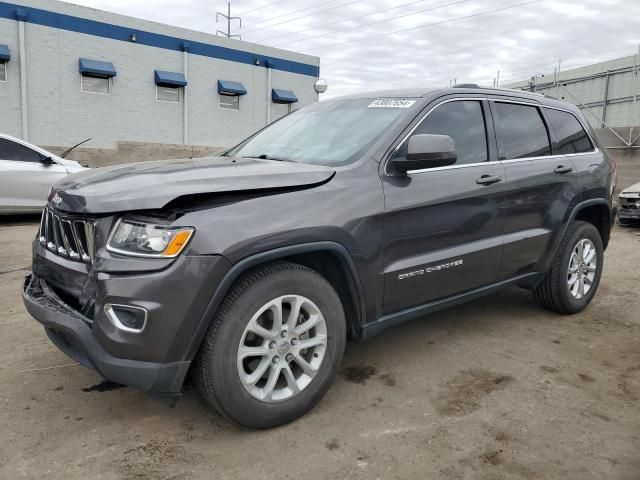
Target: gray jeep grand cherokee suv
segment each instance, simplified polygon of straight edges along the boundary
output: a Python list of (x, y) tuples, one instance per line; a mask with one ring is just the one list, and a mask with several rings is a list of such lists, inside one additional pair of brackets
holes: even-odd
[(470, 86), (462, 88), (376, 92), (324, 101), (293, 112), (217, 157), (134, 164), (91, 170), (67, 178), (53, 188), (33, 248), (33, 273), (24, 280), (24, 301), (29, 312), (43, 325), (52, 342), (69, 356), (112, 381), (134, 386), (174, 404), (189, 372), (206, 401), (235, 423), (254, 428), (267, 428), (293, 420), (318, 402), (334, 380), (348, 339), (362, 341), (392, 325), (513, 285), (531, 289), (538, 303), (565, 315), (583, 310), (597, 292), (612, 221), (613, 166), (576, 107), (534, 94)]

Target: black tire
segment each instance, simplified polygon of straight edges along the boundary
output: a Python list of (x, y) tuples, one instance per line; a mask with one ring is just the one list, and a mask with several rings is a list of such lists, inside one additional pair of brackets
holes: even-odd
[[(533, 291), (534, 297), (539, 304), (549, 310), (564, 314), (573, 314), (581, 311), (590, 303), (597, 290), (602, 273), (604, 251), (601, 237), (599, 232), (592, 224), (581, 221), (575, 221), (568, 228), (557, 251), (550, 269), (542, 281)], [(597, 257), (595, 276), (589, 290), (582, 298), (578, 299), (571, 295), (569, 287), (567, 283), (569, 263), (574, 249), (578, 242), (586, 238), (591, 241), (595, 247)]]
[[(344, 311), (339, 297), (327, 280), (317, 272), (301, 265), (287, 262), (277, 262), (251, 272), (238, 281), (223, 301), (206, 335), (195, 361), (193, 373), (194, 382), (205, 400), (227, 418), (239, 425), (255, 429), (266, 429), (290, 422), (306, 413), (322, 398), (333, 382), (344, 352), (346, 340), (346, 325)], [(321, 311), (326, 323), (327, 332), (327, 349), (320, 367), (311, 382), (295, 396), (277, 403), (263, 402), (250, 395), (242, 384), (238, 373), (236, 360), (240, 342), (246, 326), (254, 315), (264, 305), (273, 299), (285, 295), (301, 295), (313, 301)]]

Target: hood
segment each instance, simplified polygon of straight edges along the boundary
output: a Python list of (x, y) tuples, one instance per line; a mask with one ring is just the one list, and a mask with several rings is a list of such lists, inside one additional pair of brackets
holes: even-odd
[(88, 168), (84, 167), (79, 163), (77, 161), (66, 159), (56, 156), (55, 161), (64, 167), (67, 172), (71, 174), (82, 171)]
[(224, 157), (206, 157), (197, 159), (187, 159), (145, 162), (86, 170), (66, 177), (53, 187), (49, 200), (57, 208), (69, 212), (97, 214), (133, 210), (159, 209), (181, 196), (224, 192), (245, 192), (255, 190), (312, 186), (328, 181), (336, 171), (328, 167), (281, 161)]
[(629, 196), (627, 197), (634, 198), (640, 198), (640, 182), (637, 183), (632, 185), (626, 188), (622, 191), (620, 195)]

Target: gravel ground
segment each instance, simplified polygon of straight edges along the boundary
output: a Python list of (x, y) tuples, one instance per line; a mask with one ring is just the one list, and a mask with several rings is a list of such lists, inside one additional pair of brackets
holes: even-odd
[(201, 401), (195, 391), (189, 389), (175, 409), (166, 408), (137, 391), (106, 384), (94, 373), (71, 362), (48, 341), (42, 328), (28, 316), (21, 302), (20, 288), (30, 263), (30, 243), (35, 233), (37, 218), (12, 218), (0, 222), (0, 414), (0, 478), (107, 479), (271, 479), (393, 479), (640, 479), (640, 230), (616, 228), (606, 256), (604, 277), (594, 301), (583, 313), (569, 317), (552, 314), (537, 307), (528, 292), (516, 288), (396, 327), (363, 344), (350, 344), (337, 382), (312, 413), (289, 425), (264, 432), (243, 431), (227, 423)]

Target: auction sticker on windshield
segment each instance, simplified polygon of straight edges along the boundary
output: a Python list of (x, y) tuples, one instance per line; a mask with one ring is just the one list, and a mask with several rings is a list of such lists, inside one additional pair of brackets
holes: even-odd
[(413, 100), (394, 98), (380, 98), (375, 100), (368, 105), (368, 108), (410, 108), (417, 101)]

